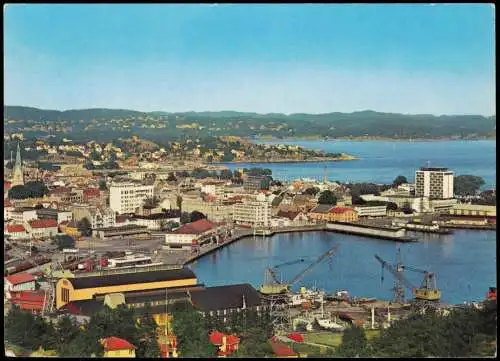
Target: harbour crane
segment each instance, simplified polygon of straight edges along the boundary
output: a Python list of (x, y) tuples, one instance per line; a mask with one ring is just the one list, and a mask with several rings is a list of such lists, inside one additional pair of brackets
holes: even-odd
[[(404, 290), (403, 285), (410, 289), (415, 300), (417, 301), (432, 302), (436, 302), (440, 300), (441, 293), (436, 284), (436, 278), (434, 273), (424, 270), (404, 265), (399, 260), (395, 266), (391, 265), (376, 254), (375, 257), (382, 265), (382, 272), (385, 267), (396, 279), (396, 284), (394, 289), (395, 293), (395, 301), (403, 303), (404, 299)], [(424, 274), (424, 278), (420, 287), (416, 287), (413, 285), (404, 277), (403, 272), (405, 269)], [(398, 259), (400, 255), (400, 251), (398, 249)]]
[(299, 263), (304, 261), (303, 259), (287, 262), (284, 264), (279, 265), (272, 268), (268, 268), (265, 272), (270, 274), (274, 281), (274, 283), (265, 283), (261, 286), (260, 290), (261, 294), (266, 295), (274, 295), (283, 294), (289, 292), (292, 286), (299, 281), (317, 265), (327, 258), (328, 258), (334, 255), (338, 248), (338, 245), (334, 245), (334, 246), (324, 253), (317, 259), (293, 278), (292, 280), (287, 283), (281, 282), (278, 278), (274, 272), (275, 268), (287, 265)]
[(302, 258), (300, 259), (283, 263), (275, 266), (271, 268), (272, 267), (267, 268), (267, 273), (271, 276), (275, 283), (280, 284), (281, 284), (281, 282), (275, 272), (277, 270), (281, 267), (285, 266), (292, 265), (299, 263), (304, 262), (304, 259)]

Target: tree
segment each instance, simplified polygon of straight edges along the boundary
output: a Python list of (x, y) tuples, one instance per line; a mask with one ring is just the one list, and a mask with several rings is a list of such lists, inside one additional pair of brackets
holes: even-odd
[(176, 302), (173, 306), (171, 311), (173, 318), (172, 324), (173, 328), (173, 333), (177, 336), (178, 346), (180, 357), (214, 357), (216, 349), (209, 341), (209, 331), (206, 319), (203, 318), (199, 312), (195, 310), (193, 306), (188, 302)]
[(183, 224), (190, 223), (191, 219), (191, 215), (190, 214), (186, 212), (182, 212), (180, 218), (180, 223)]
[(324, 190), (320, 195), (318, 201), (319, 204), (326, 204), (335, 206), (337, 202), (337, 198), (333, 192), (328, 190)]
[(71, 237), (67, 235), (60, 235), (62, 236), (56, 235), (55, 240), (56, 245), (57, 245), (59, 250), (61, 250), (65, 248), (74, 248), (75, 244), (75, 240)]
[(24, 185), (19, 185), (12, 187), (9, 191), (8, 195), (9, 199), (17, 199), (36, 198), (40, 198), (49, 193), (48, 189), (43, 182), (39, 181), (32, 181), (27, 183)]
[(309, 187), (311, 188), (307, 188), (304, 192), (304, 194), (309, 195), (316, 196), (317, 192), (318, 194), (320, 190), (318, 187)]
[(232, 172), (230, 171), (231, 170), (225, 169), (220, 172), (220, 178), (226, 180), (228, 180), (232, 178)]
[(178, 209), (181, 210), (182, 210), (182, 200), (183, 202), (182, 196), (178, 195), (176, 197), (176, 204)]
[(477, 200), (473, 200), (472, 202), (473, 204), (486, 205), (496, 206), (496, 192), (492, 190), (488, 190), (488, 191), (481, 192), (479, 195), (480, 198)]
[(397, 204), (392, 202), (389, 202), (387, 205), (387, 210), (396, 211), (398, 208)]
[(235, 155), (233, 153), (229, 152), (225, 152), (225, 153), (222, 159), (223, 162), (231, 162), (235, 159)]
[(102, 190), (107, 190), (107, 188), (105, 180), (100, 180), (99, 183), (99, 189)]
[(174, 173), (172, 172), (170, 172), (168, 176), (167, 181), (177, 181), (177, 178), (176, 178)]
[(414, 213), (414, 211), (411, 207), (410, 203), (407, 201), (406, 201), (401, 208), (402, 212), (406, 214), (410, 214)]
[(201, 219), (206, 219), (207, 217), (202, 213), (197, 211), (193, 211), (190, 215), (190, 221), (193, 222), (194, 222)]
[(485, 183), (484, 179), (480, 177), (471, 175), (461, 175), (454, 178), (454, 194), (461, 196), (468, 196), (475, 195), (482, 185), (486, 184)]
[(160, 202), (160, 200), (158, 197), (154, 196), (155, 197), (149, 197), (145, 199), (144, 198), (143, 205), (144, 207), (149, 208), (154, 208), (158, 206)]
[(39, 348), (43, 343), (47, 343), (48, 337), (43, 335), (47, 335), (51, 332), (50, 327), (42, 317), (35, 315), (30, 312), (22, 310), (18, 307), (14, 305), (5, 317), (5, 339), (13, 344), (27, 349), (33, 351)]
[(367, 341), (365, 333), (363, 329), (354, 325), (343, 332), (342, 343), (339, 348), (338, 351), (341, 356), (348, 357), (354, 357), (365, 356), (365, 352), (367, 347)]
[(407, 177), (400, 175), (396, 177), (393, 182), (392, 185), (393, 188), (396, 188), (402, 184), (408, 183)]
[(81, 233), (83, 236), (87, 237), (91, 235), (92, 231), (90, 222), (86, 216), (85, 218), (84, 218), (77, 222), (77, 228)]
[(141, 310), (141, 314), (139, 318), (139, 325), (138, 329), (139, 339), (139, 344), (137, 347), (137, 357), (156, 358), (160, 357), (161, 351), (157, 340), (156, 335), (157, 326), (153, 318), (153, 314), (150, 303), (146, 303), (145, 307)]

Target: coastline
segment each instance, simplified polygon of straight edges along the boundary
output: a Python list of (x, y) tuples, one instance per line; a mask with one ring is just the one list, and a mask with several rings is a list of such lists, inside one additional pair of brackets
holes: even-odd
[(276, 163), (315, 163), (337, 161), (344, 161), (359, 160), (359, 157), (349, 156), (351, 157), (344, 157), (338, 158), (330, 157), (305, 159), (301, 160), (293, 159), (281, 159), (271, 160), (267, 159), (257, 160), (242, 160), (223, 162), (212, 162), (207, 164), (213, 165), (224, 164), (237, 164), (250, 163), (248, 164), (267, 163), (271, 164)]
[(272, 137), (266, 137), (244, 138), (252, 142), (263, 141), (325, 141), (323, 142), (338, 141), (362, 142), (379, 141), (402, 142), (428, 142), (451, 141), (496, 141), (496, 137), (489, 137), (467, 138), (453, 138), (449, 137), (441, 138), (402, 138), (380, 137), (373, 137), (368, 138), (362, 137), (351, 137), (326, 138), (319, 136), (305, 136), (301, 137), (288, 137), (284, 138)]

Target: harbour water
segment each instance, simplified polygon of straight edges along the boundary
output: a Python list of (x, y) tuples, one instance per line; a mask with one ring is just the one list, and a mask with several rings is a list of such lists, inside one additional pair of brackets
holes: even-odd
[[(391, 299), (394, 280), (389, 271), (384, 271), (384, 282), (381, 282), (381, 267), (374, 257), (375, 252), (392, 264), (395, 260), (397, 246), (395, 242), (341, 234), (321, 232), (278, 234), (270, 238), (244, 239), (204, 257), (192, 265), (201, 282), (212, 285), (247, 282), (256, 287), (260, 287), (266, 267), (305, 257), (311, 262), (335, 243), (340, 244), (339, 252), (331, 262), (319, 265), (303, 279), (303, 284), (310, 287), (315, 285), (331, 292), (340, 289), (348, 289), (353, 296)], [(289, 180), (300, 178), (311, 178), (322, 179), (325, 164), (328, 168), (328, 180), (360, 182), (391, 183), (396, 176), (403, 175), (410, 181), (414, 180), (415, 170), (422, 166), (448, 167), (457, 175), (470, 174), (482, 177), (486, 183), (484, 188), (492, 188), (496, 183), (496, 144), (494, 140), (471, 141), (365, 141), (361, 142), (343, 141), (285, 141), (281, 140), (262, 143), (290, 144), (337, 153), (344, 152), (358, 156), (361, 160), (340, 162), (228, 164), (229, 169), (259, 167), (272, 169), (274, 178)], [(496, 286), (496, 231), (456, 230), (450, 235), (416, 233), (420, 242), (400, 245), (404, 263), (436, 273), (438, 286), (442, 291), (442, 302), (459, 303), (484, 299), (488, 287)], [(283, 279), (292, 279), (305, 265), (299, 264), (283, 268)], [(423, 278), (423, 274), (407, 272), (407, 277), (415, 286), (419, 286)]]
[(415, 170), (422, 166), (441, 167), (447, 167), (454, 171), (456, 175), (470, 174), (482, 177), (486, 181), (485, 188), (491, 188), (496, 182), (496, 142), (492, 140), (464, 141), (345, 141), (332, 140), (327, 141), (280, 140), (261, 142), (268, 144), (288, 144), (335, 153), (342, 152), (358, 156), (360, 160), (350, 161), (316, 162), (306, 163), (252, 163), (226, 164), (230, 169), (258, 167), (269, 168), (273, 171), (273, 177), (277, 179), (292, 180), (298, 178), (310, 178), (323, 179), (324, 167), (327, 166), (329, 181), (337, 180), (343, 182), (371, 182), (389, 184), (399, 175), (407, 177), (409, 181), (413, 181), (415, 176)]
[[(333, 258), (318, 265), (302, 279), (301, 284), (310, 287), (316, 286), (331, 292), (341, 289), (349, 290), (353, 296), (364, 297), (374, 297), (388, 300), (392, 298), (393, 277), (388, 271), (384, 271), (384, 281), (381, 280), (382, 273), (381, 266), (374, 257), (375, 253), (390, 263), (394, 263), (397, 247), (401, 247), (401, 251), (403, 263), (436, 273), (438, 286), (442, 292), (442, 301), (448, 303), (460, 303), (484, 299), (489, 287), (496, 285), (496, 231), (457, 230), (451, 235), (442, 235), (414, 233), (420, 239), (418, 243), (400, 244), (390, 241), (326, 232), (313, 232), (278, 234), (270, 238), (256, 237), (245, 238), (200, 259), (190, 264), (200, 281), (210, 286), (238, 283), (249, 283), (258, 288), (262, 284), (265, 268), (304, 257), (305, 262), (281, 268), (281, 277), (285, 280), (290, 280), (310, 263), (335, 244), (340, 244), (338, 252)], [(407, 271), (405, 275), (414, 286), (419, 286), (423, 279), (423, 274)], [(411, 297), (408, 289), (406, 297)]]

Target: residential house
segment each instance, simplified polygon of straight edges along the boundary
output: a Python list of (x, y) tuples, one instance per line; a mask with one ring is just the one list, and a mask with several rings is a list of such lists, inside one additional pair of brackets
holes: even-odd
[(289, 220), (290, 220), (292, 226), (301, 226), (309, 223), (309, 219), (308, 218), (304, 213), (300, 212), (291, 212), (279, 211), (277, 214), (278, 217), (285, 218)]
[(56, 221), (52, 219), (46, 219), (42, 220), (36, 220), (30, 221), (26, 223), (26, 229), (29, 234), (33, 237), (38, 238), (49, 238), (55, 236), (58, 232), (58, 226)]
[(238, 347), (241, 339), (233, 335), (227, 335), (215, 330), (210, 333), (209, 338), (210, 342), (214, 345), (218, 347), (217, 354), (218, 356), (222, 356), (224, 357), (230, 355), (238, 350)]
[(325, 222), (330, 221), (331, 216), (330, 211), (335, 207), (332, 205), (324, 204), (320, 204), (317, 206), (309, 212), (309, 219), (316, 222)]
[(5, 232), (5, 234), (9, 236), (12, 239), (24, 239), (29, 238), (29, 234), (27, 232), (25, 228), (22, 224), (10, 224), (12, 225), (7, 225)]
[(114, 227), (116, 218), (114, 212), (111, 208), (94, 206), (89, 204), (76, 204), (71, 207), (74, 220), (78, 222), (84, 218), (88, 219), (92, 229)]
[[(20, 223), (20, 224), (31, 221), (31, 220), (35, 220), (38, 218), (37, 214), (36, 209), (35, 209), (31, 207), (22, 207), (18, 208), (8, 208), (6, 214), (4, 214), (6, 216), (5, 220), (11, 220), (16, 223)], [(4, 209), (4, 213), (5, 213), (5, 207)]]
[(38, 313), (42, 312), (46, 303), (49, 298), (46, 290), (26, 290), (22, 291), (10, 291), (10, 303), (19, 307), (20, 309), (29, 311), (34, 313)]
[(35, 277), (31, 274), (26, 272), (17, 273), (9, 276), (4, 277), (4, 290), (7, 297), (9, 300), (11, 297), (11, 292), (28, 291), (34, 291), (36, 287)]
[(350, 208), (338, 207), (334, 207), (329, 211), (330, 217), (329, 221), (336, 222), (354, 222), (358, 220), (358, 214), (354, 209)]
[(101, 342), (104, 348), (104, 357), (112, 357), (135, 358), (136, 356), (135, 351), (136, 347), (125, 340), (117, 337), (109, 337), (101, 340)]

